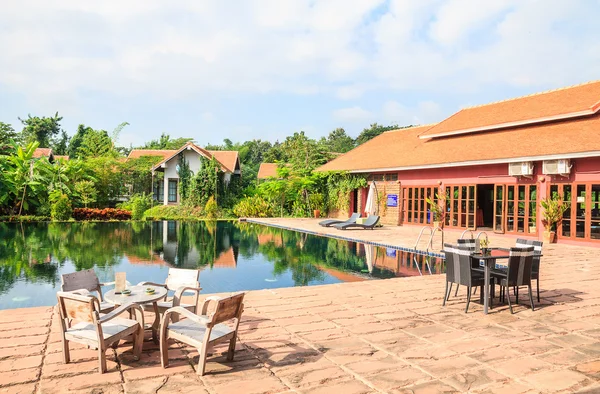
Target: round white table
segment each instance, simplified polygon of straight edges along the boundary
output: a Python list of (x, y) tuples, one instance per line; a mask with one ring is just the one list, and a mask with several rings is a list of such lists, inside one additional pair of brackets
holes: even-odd
[[(157, 344), (159, 343), (158, 332), (160, 324), (160, 317), (157, 302), (166, 297), (167, 293), (167, 289), (163, 287), (153, 286), (147, 285), (149, 286), (130, 286), (126, 288), (131, 291), (131, 295), (120, 294), (116, 294), (114, 289), (107, 292), (104, 297), (107, 301), (115, 304), (116, 305), (121, 305), (129, 303), (144, 304), (152, 303), (154, 308), (155, 318), (152, 325), (146, 325), (145, 329), (152, 329), (152, 339)], [(152, 288), (156, 291), (150, 294), (146, 292), (146, 288)]]

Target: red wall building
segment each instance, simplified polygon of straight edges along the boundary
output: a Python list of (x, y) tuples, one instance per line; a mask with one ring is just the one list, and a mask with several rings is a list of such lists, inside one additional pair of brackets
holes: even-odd
[[(367, 175), (370, 181), (375, 181), (381, 200), (379, 206), (383, 224), (425, 226), (431, 219), (425, 199), (445, 190), (448, 197), (446, 227), (479, 229), (522, 236), (541, 238), (543, 228), (539, 201), (551, 195), (560, 195), (571, 204), (557, 230), (558, 242), (600, 242), (600, 81), (589, 83), (537, 94), (464, 109), (438, 124), (389, 131), (324, 165), (319, 171), (345, 171)], [(349, 197), (349, 211), (363, 212), (367, 189), (353, 191)]]

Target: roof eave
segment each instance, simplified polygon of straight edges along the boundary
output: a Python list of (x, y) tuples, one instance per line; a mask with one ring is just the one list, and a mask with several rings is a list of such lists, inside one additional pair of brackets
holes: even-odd
[(393, 167), (350, 170), (321, 170), (321, 172), (334, 171), (346, 171), (352, 173), (390, 172), (397, 171), (419, 170), (426, 169), (432, 169), (448, 167), (457, 167), (481, 165), (501, 164), (505, 164), (517, 162), (550, 160), (565, 159), (571, 159), (595, 157), (600, 157), (600, 151), (589, 151), (587, 152), (565, 153), (557, 154), (534, 156), (528, 156), (511, 158), (507, 158), (484, 160), (477, 160), (461, 162), (445, 163), (432, 164), (416, 166)]

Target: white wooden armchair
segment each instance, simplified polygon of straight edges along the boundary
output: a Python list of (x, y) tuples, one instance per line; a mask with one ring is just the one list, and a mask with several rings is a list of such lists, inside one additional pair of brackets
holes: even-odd
[[(83, 289), (78, 291), (57, 293), (58, 303), (61, 319), (63, 354), (65, 364), (70, 362), (69, 343), (70, 341), (87, 345), (98, 350), (99, 362), (99, 370), (101, 374), (107, 371), (105, 350), (112, 345), (117, 345), (120, 340), (132, 335), (134, 356), (139, 359), (142, 349), (144, 337), (144, 322), (143, 311), (140, 306), (132, 303), (123, 305), (115, 309), (110, 313), (100, 316), (100, 303), (98, 299)], [(126, 311), (135, 316), (135, 320), (117, 317)]]
[[(226, 361), (233, 361), (238, 329), (243, 310), (243, 300), (245, 293), (237, 293), (225, 298), (215, 297), (208, 297), (204, 302), (200, 315), (194, 314), (188, 310), (181, 307), (176, 307), (168, 309), (163, 316), (161, 324), (160, 339), (161, 361), (163, 368), (168, 367), (168, 340), (171, 338), (197, 348), (200, 354), (197, 372), (200, 376), (204, 375), (207, 355), (215, 344), (222, 342), (229, 341), (229, 347)], [(187, 318), (181, 321), (171, 322), (173, 313)], [(208, 310), (211, 303), (216, 304), (209, 315)], [(229, 321), (233, 322), (229, 325), (224, 323)]]
[[(150, 282), (141, 282), (137, 285), (145, 286), (144, 285), (160, 286), (175, 292), (174, 296), (169, 300), (167, 296), (163, 301), (159, 301), (157, 304), (159, 312), (162, 315), (170, 308), (179, 306), (195, 314), (196, 312), (198, 297), (201, 290), (199, 280), (200, 270), (169, 268), (168, 275), (165, 284), (161, 284)], [(184, 293), (194, 293), (192, 303), (185, 303), (181, 302)], [(154, 311), (153, 305), (147, 304), (142, 307), (148, 311)], [(178, 315), (173, 317), (177, 322)]]
[(109, 302), (104, 301), (102, 290), (102, 286), (114, 285), (115, 282), (100, 283), (98, 277), (93, 269), (90, 269), (61, 275), (61, 291), (65, 292), (69, 292), (77, 290), (84, 289), (89, 292), (93, 292), (98, 294), (100, 306), (100, 313), (106, 313), (112, 311), (115, 307), (115, 305)]

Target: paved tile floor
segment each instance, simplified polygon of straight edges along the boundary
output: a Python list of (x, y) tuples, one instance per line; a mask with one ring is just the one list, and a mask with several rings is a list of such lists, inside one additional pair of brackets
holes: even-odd
[[(473, 303), (468, 313), (464, 314), (465, 292), (463, 288), (445, 307), (441, 306), (444, 287), (443, 276), (417, 277), (248, 292), (235, 362), (227, 363), (223, 357), (224, 348), (216, 348), (207, 365), (207, 374), (200, 378), (194, 374), (198, 356), (195, 350), (173, 343), (170, 350), (171, 368), (161, 369), (157, 346), (147, 340), (141, 361), (132, 361), (131, 344), (123, 343), (115, 350), (108, 350), (108, 374), (97, 374), (97, 352), (72, 344), (72, 364), (62, 364), (58, 316), (52, 307), (0, 311), (0, 393), (176, 393), (365, 393), (378, 392), (401, 393), (540, 393), (563, 392), (600, 393), (600, 249), (562, 245), (551, 245), (545, 248), (542, 261), (541, 300), (533, 312), (524, 304), (516, 307), (512, 316), (506, 306), (495, 307), (488, 316), (483, 315), (479, 304)], [(415, 233), (384, 229), (372, 231), (353, 231), (354, 236), (412, 246)], [(316, 226), (314, 221), (287, 220), (286, 224), (308, 228)], [(514, 238), (491, 238), (494, 245), (509, 244)]]

